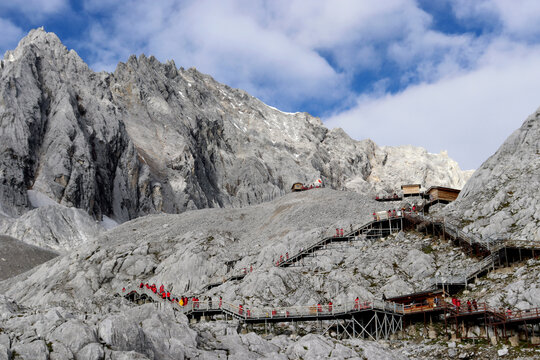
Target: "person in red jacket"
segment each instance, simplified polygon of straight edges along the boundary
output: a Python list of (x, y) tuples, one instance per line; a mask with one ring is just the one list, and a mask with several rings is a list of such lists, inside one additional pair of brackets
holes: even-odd
[(162, 299), (165, 300), (166, 298), (166, 293), (162, 292), (161, 295)]
[(141, 287), (141, 290), (144, 286), (145, 285), (141, 282), (139, 286), (140, 289)]
[(167, 292), (166, 295), (167, 298), (170, 299), (170, 292)]
[(332, 310), (333, 304), (331, 300), (328, 304), (328, 310), (331, 314)]
[(160, 285), (159, 290), (160, 294), (164, 292), (164, 286), (162, 285)]
[(355, 309), (359, 309), (359, 300), (358, 296), (355, 300), (354, 310)]

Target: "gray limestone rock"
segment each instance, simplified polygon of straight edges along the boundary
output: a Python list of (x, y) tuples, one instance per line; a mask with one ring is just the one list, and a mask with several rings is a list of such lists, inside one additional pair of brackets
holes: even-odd
[(508, 237), (513, 239), (534, 240), (540, 239), (540, 169), (540, 111), (537, 111), (526, 120), (521, 127), (512, 134), (504, 143), (473, 175), (461, 192), (457, 200), (446, 208), (443, 213), (461, 221), (465, 231), (476, 232), (486, 238), (493, 237)]
[(29, 270), (34, 267), (55, 258), (58, 254), (51, 251), (45, 250), (10, 237), (8, 236), (0, 235), (0, 281), (12, 277)]
[[(16, 49), (5, 54), (0, 75), (0, 205), (3, 213), (18, 216), (32, 208), (27, 190), (41, 193), (63, 205), (82, 209), (99, 220), (104, 214), (121, 223), (145, 214), (164, 212), (171, 213), (210, 207), (239, 207), (268, 201), (287, 193), (295, 181), (310, 183), (320, 178), (328, 187), (361, 191), (393, 191), (403, 182), (421, 182), (425, 185), (443, 185), (461, 187), (467, 176), (445, 155), (432, 155), (415, 148), (380, 148), (369, 140), (357, 141), (350, 138), (340, 129), (327, 130), (319, 119), (304, 113), (285, 113), (268, 106), (241, 90), (232, 89), (193, 69), (177, 69), (173, 62), (160, 63), (153, 57), (130, 57), (127, 62), (119, 64), (114, 73), (93, 73), (74, 51), (69, 52), (54, 34), (36, 28), (21, 41)], [(399, 160), (405, 155), (412, 160), (405, 164)]]
[(27, 243), (57, 252), (63, 253), (77, 247), (86, 242), (91, 240), (106, 230), (83, 210), (55, 204), (41, 207), (32, 210), (17, 218), (8, 218), (0, 219), (0, 233), (8, 235)]
[(36, 340), (29, 343), (23, 343), (17, 344), (11, 348), (12, 355), (14, 359), (29, 360), (48, 360), (49, 354), (48, 348), (43, 340)]
[(80, 350), (78, 351), (76, 356), (78, 360), (103, 360), (105, 355), (105, 353), (101, 344), (97, 343), (90, 343), (85, 346)]
[(10, 360), (10, 355), (9, 348), (2, 344), (0, 344), (0, 360)]
[(48, 335), (48, 339), (63, 343), (74, 354), (75, 354), (84, 347), (89, 344), (97, 341), (95, 331), (79, 320), (68, 320), (56, 328)]

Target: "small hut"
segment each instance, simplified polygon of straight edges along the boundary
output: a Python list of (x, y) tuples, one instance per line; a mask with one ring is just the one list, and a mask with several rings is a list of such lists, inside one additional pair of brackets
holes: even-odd
[(437, 201), (445, 203), (448, 203), (456, 200), (461, 190), (446, 187), (436, 186), (432, 186), (425, 192), (425, 196), (431, 201)]
[(404, 309), (405, 313), (422, 313), (428, 311), (439, 311), (444, 308), (444, 304), (449, 295), (444, 290), (438, 289), (436, 290), (432, 290), (415, 293), (389, 298), (386, 300), (388, 301), (404, 305)]
[(387, 301), (393, 302), (401, 304), (409, 304), (413, 303), (420, 304), (432, 304), (435, 302), (435, 298), (445, 299), (449, 296), (446, 292), (440, 289), (431, 290), (414, 293), (392, 297), (388, 298)]
[(305, 188), (303, 184), (299, 182), (292, 184), (291, 191), (294, 192), (301, 191), (305, 190)]
[(421, 185), (419, 184), (409, 184), (405, 185), (401, 185), (401, 189), (404, 197), (416, 196), (420, 196), (421, 193), (420, 192)]

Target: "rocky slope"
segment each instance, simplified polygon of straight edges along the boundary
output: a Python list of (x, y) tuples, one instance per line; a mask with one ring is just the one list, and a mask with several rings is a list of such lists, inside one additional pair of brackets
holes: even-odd
[(514, 239), (535, 240), (540, 240), (540, 114), (538, 110), (526, 120), (521, 127), (512, 134), (497, 151), (494, 155), (481, 165), (460, 193), (459, 198), (445, 209), (444, 214), (460, 220), (467, 231), (478, 233), (485, 237), (506, 237)]
[[(185, 317), (173, 312), (166, 306), (136, 306), (114, 295), (124, 286), (145, 281), (163, 284), (178, 294), (198, 292), (212, 279), (253, 266), (253, 271), (241, 281), (233, 281), (200, 293), (199, 298), (222, 296), (225, 301), (248, 306), (277, 306), (325, 303), (331, 300), (336, 304), (347, 302), (356, 297), (366, 300), (426, 289), (432, 276), (461, 274), (477, 262), (447, 241), (422, 236), (415, 233), (403, 233), (374, 241), (359, 241), (349, 246), (337, 243), (293, 268), (274, 268), (273, 261), (283, 253), (292, 253), (340, 227), (362, 224), (370, 219), (370, 213), (386, 206), (359, 194), (322, 189), (290, 194), (273, 201), (241, 209), (208, 209), (191, 211), (178, 215), (149, 215), (123, 224), (102, 235), (96, 242), (90, 242), (31, 271), (0, 283), (7, 297), (0, 299), (0, 351), (14, 351), (32, 358), (48, 355), (52, 358), (136, 358), (173, 359), (182, 354), (190, 358), (214, 359), (219, 358), (324, 358), (332, 355), (337, 358), (413, 358), (452, 357), (458, 354), (479, 358), (494, 358), (497, 349), (448, 347), (446, 342), (431, 344), (420, 341), (383, 343), (355, 340), (338, 340), (313, 334), (288, 335), (292, 329), (286, 325), (274, 331), (285, 334), (263, 338), (262, 333), (240, 333), (236, 323), (214, 322), (189, 325)], [(516, 272), (513, 285), (506, 287), (494, 281), (496, 274), (470, 287), (480, 301), (486, 301), (495, 306), (516, 306), (522, 308), (540, 306), (534, 289), (528, 289), (540, 272), (540, 262), (532, 260), (525, 271)], [(409, 341), (417, 331), (426, 336), (421, 327), (409, 329)], [(302, 332), (312, 332), (311, 325), (301, 325)]]
[[(68, 51), (54, 34), (38, 29), (30, 32), (13, 51), (8, 51), (0, 62), (0, 209), (8, 215), (18, 216), (32, 208), (27, 195), (29, 189), (44, 194), (64, 206), (81, 208), (99, 220), (103, 214), (121, 222), (146, 214), (163, 212), (172, 213), (207, 207), (239, 207), (271, 200), (286, 193), (294, 181), (310, 182), (321, 177), (328, 187), (363, 191), (393, 191), (400, 183), (421, 182), (426, 186), (433, 185), (462, 186), (467, 177), (446, 155), (430, 155), (419, 149), (380, 148), (370, 140), (353, 141), (341, 129), (327, 130), (319, 120), (305, 113), (287, 114), (268, 106), (241, 90), (232, 89), (193, 69), (177, 69), (173, 61), (163, 64), (152, 57), (130, 57), (126, 63), (120, 63), (114, 73), (94, 73), (72, 50)], [(412, 160), (406, 164), (399, 161), (404, 153)]]
[(59, 255), (50, 251), (44, 250), (38, 247), (30, 245), (11, 237), (3, 235), (0, 235), (0, 281), (10, 278), (27, 271)]

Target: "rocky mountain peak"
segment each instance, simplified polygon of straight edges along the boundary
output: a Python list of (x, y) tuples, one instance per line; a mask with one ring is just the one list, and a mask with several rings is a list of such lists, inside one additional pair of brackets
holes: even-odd
[[(355, 141), (340, 129), (328, 130), (319, 119), (306, 113), (286, 113), (267, 105), (244, 91), (222, 84), (195, 69), (177, 69), (173, 61), (162, 63), (152, 56), (131, 56), (111, 74), (95, 73), (72, 51), (68, 51), (54, 34), (37, 29), (30, 32), (14, 51), (6, 53), (10, 63), (2, 66), (0, 96), (0, 120), (2, 128), (0, 153), (4, 154), (0, 161), (0, 205), (12, 215), (19, 215), (33, 208), (27, 197), (27, 190), (36, 191), (65, 206), (81, 208), (100, 220), (103, 214), (121, 222), (146, 214), (162, 212), (173, 213), (209, 207), (239, 207), (271, 200), (288, 192), (292, 183), (299, 181), (308, 183), (320, 178), (329, 187), (363, 192), (392, 191), (402, 182), (412, 182), (411, 177), (425, 179), (452, 179), (443, 185), (461, 187), (464, 179), (458, 166), (446, 166), (450, 159), (442, 157), (424, 157), (405, 171), (397, 171), (382, 160), (390, 150), (377, 147), (371, 140)], [(438, 158), (437, 166), (424, 164)], [(388, 177), (383, 174), (401, 174)]]
[(503, 144), (492, 156), (481, 165), (464, 187), (457, 201), (446, 208), (445, 213), (461, 221), (467, 231), (481, 234), (485, 238), (498, 237), (527, 240), (540, 240), (540, 201), (539, 197), (540, 179), (540, 110), (536, 110)]

